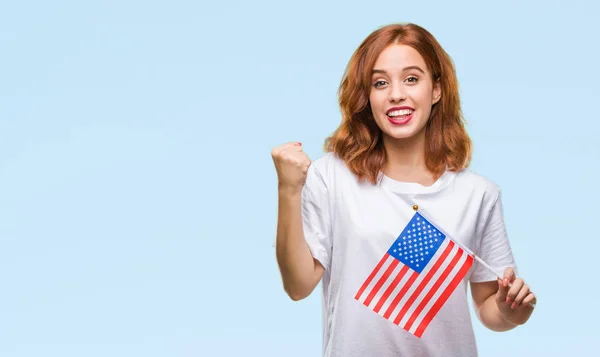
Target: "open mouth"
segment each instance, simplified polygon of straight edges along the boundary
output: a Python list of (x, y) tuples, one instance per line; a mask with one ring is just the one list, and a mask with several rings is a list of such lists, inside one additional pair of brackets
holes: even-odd
[(405, 124), (409, 122), (412, 118), (414, 113), (414, 109), (408, 109), (410, 108), (402, 109), (397, 109), (393, 108), (386, 113), (389, 121), (394, 124)]

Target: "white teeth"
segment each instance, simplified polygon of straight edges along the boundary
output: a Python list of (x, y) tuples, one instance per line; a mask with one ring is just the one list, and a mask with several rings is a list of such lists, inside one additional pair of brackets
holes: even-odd
[(409, 115), (413, 113), (413, 110), (409, 109), (405, 109), (401, 110), (396, 110), (389, 113), (388, 112), (388, 116), (392, 117), (397, 116), (405, 115)]

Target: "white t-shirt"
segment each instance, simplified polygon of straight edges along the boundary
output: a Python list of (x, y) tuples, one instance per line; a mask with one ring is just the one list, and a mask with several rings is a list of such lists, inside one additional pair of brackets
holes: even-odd
[[(463, 278), (458, 277), (446, 300), (436, 302), (447, 286), (440, 278), (449, 263), (430, 274), (429, 288), (439, 279), (438, 289), (414, 293), (418, 287), (406, 283), (415, 272), (399, 262), (392, 266), (393, 260), (383, 258), (393, 245), (405, 242), (407, 225), (423, 222), (416, 219), (427, 218), (435, 227), (428, 227), (432, 249), (434, 238), (451, 238), (456, 242), (452, 254), (462, 245), (479, 256), (500, 275), (506, 267), (516, 268), (504, 223), (499, 189), (494, 183), (468, 170), (455, 173), (448, 170), (431, 186), (396, 181), (384, 175), (381, 184), (360, 183), (343, 162), (332, 153), (328, 153), (311, 163), (302, 195), (302, 213), (305, 238), (313, 255), (326, 268), (322, 280), (323, 355), (328, 357), (447, 356), (478, 356), (467, 299), (467, 282), (496, 281), (496, 275), (475, 260)], [(403, 250), (418, 262), (424, 251), (415, 245), (415, 252)], [(432, 254), (431, 263), (446, 250), (442, 247), (425, 251)], [(418, 337), (413, 333), (424, 319), (429, 316), (429, 323), (420, 327), (422, 336)], [(461, 257), (460, 265), (445, 274), (454, 274), (468, 258)], [(415, 244), (422, 244), (421, 236), (414, 235)], [(368, 290), (358, 297), (363, 283)], [(365, 282), (374, 270), (372, 281)], [(418, 205), (418, 217), (412, 206)], [(437, 310), (431, 308), (435, 303), (439, 306)], [(405, 324), (411, 319), (411, 329)]]

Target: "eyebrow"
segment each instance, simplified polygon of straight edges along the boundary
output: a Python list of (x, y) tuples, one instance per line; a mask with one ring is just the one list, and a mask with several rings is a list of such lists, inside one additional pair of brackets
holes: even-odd
[[(410, 70), (416, 70), (424, 74), (426, 73), (420, 68), (421, 67), (414, 65), (416, 66), (410, 66), (403, 68), (403, 72)], [(380, 73), (384, 74), (388, 74), (386, 70), (378, 69), (373, 69), (372, 74)]]

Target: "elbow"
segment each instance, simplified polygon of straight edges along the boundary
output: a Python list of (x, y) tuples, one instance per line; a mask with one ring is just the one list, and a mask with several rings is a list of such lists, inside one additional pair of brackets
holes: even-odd
[(310, 289), (301, 289), (303, 288), (285, 286), (284, 289), (289, 298), (294, 301), (298, 301), (302, 300), (306, 298), (311, 294), (312, 290)]
[(316, 270), (311, 272), (306, 272), (302, 274), (297, 273), (293, 274), (282, 270), (282, 275), (283, 287), (287, 295), (294, 301), (299, 301), (308, 297), (314, 290), (318, 284), (323, 274), (323, 269), (320, 264), (319, 264)]
[(308, 295), (300, 294), (296, 294), (288, 293), (288, 295), (292, 301), (296, 301), (295, 302), (305, 299)]

